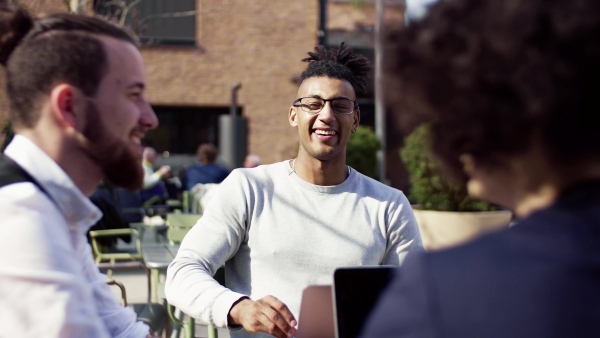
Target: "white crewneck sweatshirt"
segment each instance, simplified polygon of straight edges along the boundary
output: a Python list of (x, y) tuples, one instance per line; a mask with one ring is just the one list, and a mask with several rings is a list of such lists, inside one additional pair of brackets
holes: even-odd
[[(167, 270), (166, 293), (169, 302), (203, 323), (221, 327), (227, 327), (227, 315), (233, 303), (244, 295), (256, 300), (268, 295), (274, 296), (283, 301), (298, 319), (302, 291), (306, 286), (316, 284), (333, 284), (333, 271), (340, 267), (375, 265), (399, 265), (408, 251), (423, 250), (418, 228), (410, 204), (402, 192), (352, 170), (345, 181), (336, 186), (321, 186), (310, 184), (298, 177), (289, 165), (289, 160), (249, 169), (236, 169), (223, 181), (198, 222), (185, 237), (176, 257)], [(220, 285), (211, 277), (225, 263), (226, 288)], [(247, 333), (243, 330), (230, 332), (232, 337), (259, 337), (264, 335)]]

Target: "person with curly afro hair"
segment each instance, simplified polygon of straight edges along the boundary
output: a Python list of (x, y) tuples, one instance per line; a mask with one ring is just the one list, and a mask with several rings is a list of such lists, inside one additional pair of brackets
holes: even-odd
[[(298, 132), (299, 146), (297, 158), (251, 168), (234, 169), (215, 192), (198, 223), (188, 233), (167, 273), (166, 292), (169, 302), (204, 323), (234, 329), (230, 333), (232, 337), (294, 337), (296, 329), (303, 289), (312, 284), (332, 284), (335, 268), (348, 266), (399, 265), (409, 251), (423, 251), (419, 231), (409, 203), (403, 193), (357, 172), (346, 165), (346, 146), (351, 134), (359, 125), (360, 109), (356, 101), (356, 93), (366, 91), (366, 76), (371, 68), (367, 59), (343, 45), (338, 48), (316, 47), (303, 61), (309, 63), (300, 76), (300, 84), (288, 114), (289, 123)], [(219, 285), (211, 276), (225, 264), (226, 287)]]
[(408, 109), (429, 125), (432, 152), (455, 178), (464, 178), (470, 195), (498, 204), (513, 211), (519, 220), (509, 229), (488, 235), (464, 245), (442, 251), (409, 255), (372, 313), (362, 337), (530, 337), (600, 337), (600, 156), (600, 127), (597, 116), (600, 106), (594, 85), (600, 76), (600, 2), (585, 0), (445, 0), (433, 5), (424, 19), (389, 34), (387, 81), (394, 106)]

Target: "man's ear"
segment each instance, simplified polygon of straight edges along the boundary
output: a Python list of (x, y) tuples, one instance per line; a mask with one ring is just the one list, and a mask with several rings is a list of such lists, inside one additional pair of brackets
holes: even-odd
[(66, 128), (69, 127), (77, 129), (77, 120), (82, 118), (77, 116), (77, 112), (81, 111), (83, 94), (80, 90), (69, 84), (59, 84), (52, 89), (50, 95), (50, 107), (52, 115), (57, 123), (61, 126)]
[(295, 107), (291, 106), (289, 111), (289, 115), (288, 118), (289, 122), (292, 127), (297, 127), (298, 125), (297, 120), (297, 116), (296, 112)]
[(356, 113), (355, 115), (354, 113), (354, 119), (353, 130), (356, 130), (360, 124), (360, 108), (357, 108)]

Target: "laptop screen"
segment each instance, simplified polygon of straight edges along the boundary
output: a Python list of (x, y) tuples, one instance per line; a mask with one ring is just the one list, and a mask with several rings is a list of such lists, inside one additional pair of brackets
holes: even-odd
[(353, 338), (358, 337), (371, 311), (375, 305), (381, 293), (387, 285), (397, 267), (383, 266), (378, 266), (374, 267), (341, 268), (336, 270), (334, 274), (334, 291), (335, 313), (337, 328), (337, 338)]

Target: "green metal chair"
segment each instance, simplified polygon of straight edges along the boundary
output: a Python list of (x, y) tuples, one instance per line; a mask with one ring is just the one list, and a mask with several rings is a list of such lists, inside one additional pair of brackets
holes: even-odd
[(196, 214), (172, 213), (168, 213), (166, 217), (167, 233), (167, 238), (171, 244), (177, 244), (181, 242), (187, 233), (196, 223), (200, 219), (201, 215)]
[[(121, 229), (93, 230), (88, 233), (92, 249), (97, 266), (101, 271), (105, 271), (108, 279), (112, 279), (112, 274), (113, 270), (144, 270), (147, 276), (148, 292), (148, 302), (151, 302), (151, 276), (150, 272), (146, 267), (143, 261), (143, 256), (141, 250), (141, 242), (138, 231), (132, 228), (123, 228)], [(122, 249), (106, 248), (101, 245), (97, 239), (103, 237), (116, 237), (129, 234), (136, 245), (133, 249)]]
[[(194, 318), (188, 316), (187, 320), (185, 321), (177, 317), (177, 316), (174, 312), (174, 307), (167, 302), (165, 302), (168, 314), (173, 325), (173, 329), (174, 331), (178, 329), (177, 327), (183, 329), (184, 334), (184, 338), (195, 338), (195, 328), (196, 324)], [(208, 338), (218, 338), (218, 329), (211, 325), (207, 325), (207, 330)], [(224, 285), (224, 268), (220, 268), (214, 276), (217, 281), (222, 285)], [(164, 292), (164, 283), (159, 283), (159, 295), (161, 298), (167, 300)]]
[(123, 306), (131, 308), (137, 315), (137, 319), (147, 324), (153, 334), (160, 334), (164, 329), (168, 334), (171, 330), (171, 324), (170, 317), (166, 308), (162, 304), (154, 303), (128, 303), (125, 287), (122, 283), (113, 279), (109, 279), (106, 283), (109, 285), (115, 285), (120, 289), (122, 302)]
[[(132, 228), (117, 229), (97, 230), (89, 231), (89, 236), (95, 260), (101, 270), (107, 270), (107, 275), (110, 280), (113, 269), (145, 269), (143, 258), (141, 251), (141, 244), (138, 231)], [(97, 239), (103, 237), (116, 237), (129, 234), (135, 242), (135, 248), (131, 249), (122, 249), (106, 248), (99, 244)]]

